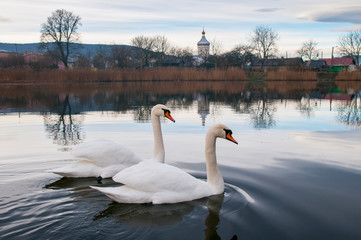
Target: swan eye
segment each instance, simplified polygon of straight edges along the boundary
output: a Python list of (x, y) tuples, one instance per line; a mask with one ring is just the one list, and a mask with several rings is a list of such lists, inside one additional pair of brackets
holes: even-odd
[(232, 131), (228, 129), (224, 129), (224, 130), (226, 134), (225, 138), (228, 140), (229, 140), (237, 144), (239, 143), (232, 137)]
[(164, 115), (172, 113), (170, 111), (170, 110), (162, 108), (163, 112), (164, 110)]
[(164, 112), (164, 116), (174, 122), (176, 121), (173, 119), (173, 118), (170, 113), (171, 113), (170, 110), (162, 108), (162, 109)]
[(233, 135), (232, 130), (228, 129), (224, 129), (224, 130), (226, 134), (227, 137), (227, 134), (231, 134), (232, 136), (232, 133)]

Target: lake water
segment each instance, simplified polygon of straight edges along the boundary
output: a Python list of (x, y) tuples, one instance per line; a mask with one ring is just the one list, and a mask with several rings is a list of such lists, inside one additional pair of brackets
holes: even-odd
[[(1, 85), (0, 91), (0, 239), (232, 239), (323, 239), (361, 239), (361, 103), (358, 94), (361, 84), (356, 82), (335, 84), (345, 94), (329, 93), (326, 86), (315, 83), (260, 83), (252, 84), (232, 82), (140, 83), (77, 85)], [(207, 128), (216, 123), (222, 123), (231, 128), (238, 145), (222, 139), (217, 140), (217, 151), (218, 163), (226, 184), (224, 194), (183, 203), (158, 205), (144, 204), (118, 204), (88, 186), (98, 184), (94, 178), (73, 179), (61, 177), (45, 171), (76, 161), (71, 157), (71, 150), (75, 145), (100, 138), (112, 140), (127, 147), (146, 159), (152, 157), (153, 145), (150, 108), (157, 103), (166, 104), (171, 110), (176, 123), (162, 120), (167, 163), (181, 168), (200, 179), (206, 179), (204, 156), (204, 139)], [(115, 185), (111, 179), (104, 179), (102, 185)]]

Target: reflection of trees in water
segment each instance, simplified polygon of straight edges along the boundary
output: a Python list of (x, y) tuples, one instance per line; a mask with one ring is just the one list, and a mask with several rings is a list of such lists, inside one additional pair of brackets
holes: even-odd
[(354, 97), (352, 100), (341, 105), (338, 109), (338, 120), (343, 123), (350, 126), (357, 128), (361, 128), (361, 99), (358, 97)]
[(146, 122), (150, 120), (151, 118), (151, 110), (152, 106), (140, 106), (136, 108), (135, 107), (134, 114), (134, 120), (137, 122)]
[(151, 120), (151, 111), (152, 107), (159, 103), (162, 104), (166, 105), (168, 107), (173, 111), (175, 111), (175, 108), (188, 108), (193, 105), (191, 104), (193, 103), (192, 98), (187, 95), (183, 95), (167, 96), (167, 97), (156, 95), (147, 95), (146, 98), (145, 104), (140, 101), (137, 101), (138, 105), (134, 107), (132, 107), (132, 112), (134, 116), (133, 119), (137, 122), (147, 122)]
[[(198, 113), (201, 117), (203, 124), (207, 119), (221, 115), (223, 105), (230, 106), (235, 112), (243, 114), (250, 118), (252, 125), (256, 128), (270, 128), (276, 125), (274, 115), (277, 108), (272, 103), (272, 99), (300, 99), (304, 92), (320, 94), (335, 86), (336, 81), (322, 80), (315, 88), (300, 86), (302, 88), (290, 87), (290, 92), (279, 91), (278, 87), (280, 83), (257, 81), (240, 86), (234, 83), (222, 83), (221, 87), (217, 82), (205, 83), (202, 88), (195, 83), (188, 83), (181, 88), (176, 84), (170, 83), (134, 84), (108, 84), (75, 86), (67, 87), (66, 91), (59, 85), (31, 88), (15, 88), (7, 89), (0, 104), (0, 109), (23, 112), (53, 112), (58, 113), (59, 117), (53, 116), (47, 116), (48, 132), (62, 134), (67, 132), (76, 135), (78, 126), (74, 118), (82, 118), (73, 113), (96, 111), (101, 111), (107, 114), (114, 114), (129, 113), (134, 115), (134, 120), (140, 122), (149, 121), (151, 108), (158, 103), (162, 103), (174, 110), (193, 108), (196, 100)], [(314, 106), (317, 102), (313, 100), (300, 102), (299, 111), (306, 116), (311, 117), (314, 111)], [(351, 125), (357, 125), (357, 113), (351, 111), (343, 117), (343, 122), (347, 122)], [(58, 92), (71, 92), (72, 97), (68, 103), (62, 101), (59, 105)], [(82, 136), (54, 136), (55, 141), (62, 139), (73, 139), (82, 138)], [(282, 84), (282, 86), (288, 85), (293, 86), (295, 82)], [(64, 112), (63, 107), (68, 105), (68, 109)], [(70, 140), (63, 142), (69, 144)]]
[(299, 103), (299, 107), (300, 113), (308, 118), (312, 118), (310, 117), (314, 116), (314, 108), (316, 108), (318, 104), (317, 100), (323, 97), (319, 94), (309, 93), (305, 93), (302, 97)]
[(82, 142), (85, 136), (84, 131), (83, 133), (81, 127), (81, 123), (83, 120), (83, 115), (72, 115), (72, 109), (69, 101), (69, 97), (67, 94), (61, 104), (62, 105), (57, 114), (48, 113), (44, 114), (44, 119), (45, 129), (48, 134), (48, 137), (53, 140), (54, 143), (65, 147), (61, 149), (64, 151), (70, 150), (67, 146), (76, 145)]
[(261, 91), (255, 91), (247, 90), (243, 93), (238, 96), (238, 98), (233, 101), (231, 105), (236, 112), (248, 115), (250, 116), (250, 119), (254, 127), (258, 129), (265, 128), (270, 128), (276, 125), (276, 121), (274, 119), (274, 115), (277, 110), (276, 106), (266, 92), (263, 88)]
[(251, 113), (251, 119), (255, 128), (270, 128), (276, 125), (276, 121), (274, 119), (274, 113), (275, 113), (277, 109), (269, 100), (265, 99), (259, 99), (256, 105)]

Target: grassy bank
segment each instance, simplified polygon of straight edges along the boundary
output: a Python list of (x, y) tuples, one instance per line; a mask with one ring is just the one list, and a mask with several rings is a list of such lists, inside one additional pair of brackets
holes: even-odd
[[(291, 70), (281, 71), (257, 72), (248, 72), (242, 69), (237, 68), (219, 69), (215, 69), (211, 70), (195, 68), (149, 68), (145, 69), (139, 69), (95, 70), (85, 69), (63, 70), (50, 70), (34, 71), (30, 69), (0, 69), (0, 83), (70, 83), (93, 82), (110, 82), (143, 81), (250, 81), (254, 80), (271, 81), (317, 81), (319, 77), (317, 72), (313, 71), (295, 71)], [(354, 81), (361, 80), (361, 72), (342, 72), (331, 77), (335, 80), (349, 80)]]

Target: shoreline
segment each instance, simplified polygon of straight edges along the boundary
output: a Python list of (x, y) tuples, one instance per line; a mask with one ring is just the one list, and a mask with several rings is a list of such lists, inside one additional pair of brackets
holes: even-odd
[(170, 67), (168, 68), (123, 69), (117, 69), (95, 70), (89, 69), (45, 70), (35, 71), (31, 69), (0, 69), (0, 84), (56, 84), (87, 83), (85, 84), (96, 83), (121, 83), (144, 82), (258, 82), (275, 82), (279, 81), (298, 82), (333, 81), (361, 81), (361, 72), (320, 72), (308, 70), (296, 70), (288, 69), (284, 70), (278, 69), (265, 72), (257, 71), (248, 71), (238, 68), (216, 69), (182, 68)]

